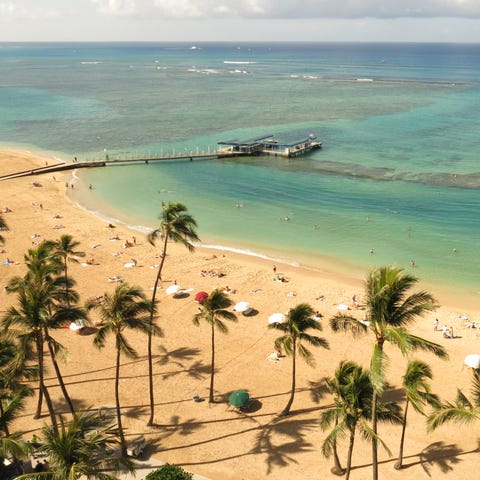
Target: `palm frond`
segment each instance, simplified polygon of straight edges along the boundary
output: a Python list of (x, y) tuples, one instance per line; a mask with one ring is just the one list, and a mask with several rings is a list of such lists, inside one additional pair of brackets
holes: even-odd
[(344, 332), (349, 332), (356, 336), (366, 333), (368, 329), (368, 327), (355, 318), (350, 316), (338, 314), (330, 319), (330, 325), (331, 329), (335, 332), (343, 331)]
[(377, 394), (381, 395), (384, 389), (385, 379), (386, 370), (388, 366), (388, 358), (386, 354), (383, 349), (379, 347), (377, 343), (375, 343), (373, 349), (370, 366), (370, 379), (373, 387), (377, 393)]

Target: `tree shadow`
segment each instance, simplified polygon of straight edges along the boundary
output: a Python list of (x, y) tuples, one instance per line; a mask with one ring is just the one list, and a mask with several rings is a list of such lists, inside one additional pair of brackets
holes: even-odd
[(163, 380), (169, 379), (171, 377), (184, 373), (196, 380), (200, 380), (204, 378), (208, 374), (210, 374), (210, 365), (204, 365), (201, 361), (197, 361), (189, 367), (181, 366), (184, 367), (180, 370), (175, 370), (167, 372), (161, 374)]
[(200, 354), (200, 349), (196, 348), (183, 347), (170, 351), (167, 350), (164, 346), (160, 346), (159, 349), (158, 361), (156, 363), (161, 366), (165, 365), (169, 363), (173, 363), (182, 367), (185, 365), (179, 360), (184, 360), (188, 361), (193, 359)]
[[(307, 419), (303, 420), (288, 418), (282, 418), (281, 420), (277, 418), (267, 425), (260, 427), (256, 439), (255, 446), (247, 453), (255, 455), (261, 454), (266, 455), (267, 475), (271, 473), (274, 468), (286, 467), (289, 463), (298, 463), (294, 456), (299, 453), (313, 451), (315, 446), (311, 443), (306, 441), (306, 435), (307, 431), (318, 427), (318, 421), (315, 419)], [(274, 435), (279, 435), (283, 437), (288, 437), (289, 441), (282, 440), (281, 442), (275, 443), (273, 439)]]
[(128, 418), (137, 420), (147, 415), (149, 411), (147, 407), (145, 406), (133, 406), (135, 407), (126, 408), (122, 408), (122, 415)]
[(184, 436), (188, 436), (205, 427), (201, 422), (198, 422), (194, 419), (190, 419), (180, 422), (180, 418), (177, 414), (171, 417), (169, 424), (155, 425), (162, 428), (162, 435), (158, 439), (159, 443), (167, 439), (174, 434), (178, 434)]
[[(56, 399), (52, 399), (53, 408), (56, 414), (70, 414), (70, 409), (63, 396), (59, 397), (61, 398)], [(78, 412), (82, 410), (87, 410), (90, 406), (84, 400), (80, 399), (72, 398), (71, 396), (71, 400), (74, 406), (75, 411)]]
[(311, 381), (308, 382), (310, 393), (310, 397), (313, 402), (317, 404), (327, 395), (330, 395), (326, 385), (323, 379), (315, 382)]
[(461, 461), (458, 456), (463, 453), (461, 449), (459, 449), (457, 445), (451, 444), (446, 444), (442, 440), (431, 444), (419, 453), (420, 462), (413, 462), (409, 464), (404, 464), (405, 468), (415, 465), (419, 463), (428, 476), (431, 477), (431, 467), (437, 465), (443, 473), (446, 473), (453, 470), (453, 465), (457, 464)]
[(382, 400), (389, 402), (394, 402), (400, 404), (404, 404), (406, 400), (406, 397), (404, 388), (390, 388), (386, 389), (383, 396), (382, 395)]

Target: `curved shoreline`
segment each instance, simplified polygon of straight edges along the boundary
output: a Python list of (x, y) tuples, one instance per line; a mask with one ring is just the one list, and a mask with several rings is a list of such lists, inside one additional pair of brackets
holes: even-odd
[[(233, 251), (215, 250), (202, 245), (191, 254), (182, 246), (170, 244), (159, 294), (159, 322), (166, 336), (155, 340), (156, 415), (161, 428), (145, 426), (147, 415), (145, 337), (134, 332), (128, 337), (140, 355), (134, 362), (124, 360), (122, 367), (122, 403), (128, 435), (145, 434), (155, 447), (153, 455), (171, 463), (176, 463), (207, 477), (234, 480), (275, 477), (312, 479), (329, 475), (330, 461), (319, 459), (319, 447), (325, 436), (317, 427), (319, 410), (331, 401), (319, 389), (323, 377), (331, 375), (339, 361), (347, 358), (368, 366), (371, 349), (371, 338), (353, 339), (348, 335), (333, 334), (328, 326), (328, 318), (335, 314), (340, 303), (351, 303), (352, 295), (362, 297), (362, 278), (327, 270), (276, 263), (279, 271), (289, 280), (285, 283), (273, 281), (272, 260)], [(1, 183), (4, 201), (13, 211), (4, 215), (11, 230), (5, 234), (7, 255), (17, 262), (0, 268), (3, 282), (24, 272), (23, 254), (37, 240), (58, 238), (63, 233), (70, 233), (88, 255), (95, 258), (95, 266), (72, 265), (69, 270), (76, 282), (81, 301), (111, 290), (116, 286), (108, 278), (119, 274), (125, 282), (139, 285), (148, 293), (154, 281), (159, 249), (151, 246), (144, 237), (120, 223), (112, 230), (105, 221), (77, 206), (67, 198), (64, 178), (47, 176), (38, 177), (41, 187), (34, 186), (30, 177)], [(294, 415), (280, 422), (277, 417), (287, 400), (291, 379), (291, 362), (285, 358), (275, 364), (267, 360), (277, 334), (267, 329), (267, 317), (274, 312), (283, 312), (300, 302), (307, 302), (324, 315), (322, 336), (329, 340), (330, 350), (315, 351), (316, 368), (299, 364)], [(462, 329), (460, 314), (478, 316), (478, 309), (448, 308), (444, 306), (416, 322), (414, 333), (442, 344), (449, 350), (450, 362), (439, 362), (426, 355), (435, 373), (434, 391), (447, 399), (454, 398), (457, 387), (468, 393), (471, 378), (461, 367), (464, 356), (479, 348), (475, 330)], [(61, 329), (54, 335), (69, 351), (69, 361), (61, 366), (71, 396), (80, 405), (105, 405), (112, 403), (115, 356), (115, 348), (95, 349), (90, 336), (80, 336), (67, 329)], [(218, 371), (215, 382), (218, 404), (192, 402), (194, 394), (207, 398), (209, 376), (210, 332), (207, 326), (193, 327), (191, 319), (199, 309), (192, 296), (176, 300), (166, 294), (166, 287), (174, 281), (197, 292), (229, 287), (236, 291), (231, 296), (232, 302), (249, 301), (259, 313), (251, 317), (239, 316), (238, 322), (229, 326), (229, 336), (219, 335), (216, 350)], [(394, 471), (388, 457), (381, 451), (381, 478), (387, 480), (419, 478), (424, 474), (425, 448), (443, 440), (456, 446), (464, 455), (451, 471), (444, 472), (431, 460), (432, 475), (436, 478), (468, 478), (477, 458), (468, 454), (476, 441), (475, 429), (459, 429), (453, 426), (427, 435), (422, 428), (411, 428), (407, 451), (412, 465), (403, 471)], [(243, 416), (226, 409), (227, 394), (238, 388), (247, 388), (260, 403), (262, 410)], [(389, 348), (388, 383), (399, 390), (405, 361), (396, 350)], [(42, 426), (43, 420), (34, 421), (35, 398), (30, 398), (16, 428), (33, 432)], [(355, 460), (359, 476), (369, 477), (370, 448), (360, 441)], [(455, 340), (442, 339), (441, 332), (433, 332), (432, 323), (437, 316), (442, 324), (453, 324), (457, 336)], [(398, 427), (382, 427), (382, 437), (394, 452), (397, 445)], [(49, 376), (48, 383), (62, 413), (61, 394), (55, 380)], [(20, 162), (44, 162), (45, 158), (16, 152)], [(17, 300), (0, 290), (0, 304), (5, 310)], [(409, 423), (423, 426), (423, 419), (413, 412)], [(123, 249), (122, 242), (137, 236), (134, 247)], [(131, 256), (138, 260), (138, 268), (125, 268)], [(283, 465), (269, 463), (273, 455), (286, 460)], [(444, 461), (444, 450), (428, 454)], [(352, 309), (351, 313), (361, 319), (364, 311)], [(0, 168), (6, 168), (5, 158), (0, 151)], [(121, 240), (111, 239), (113, 231)], [(54, 229), (61, 222), (64, 229)], [(261, 443), (259, 435), (269, 443)]]
[[(281, 252), (274, 248), (267, 248), (257, 249), (255, 244), (241, 246), (229, 244), (218, 243), (218, 239), (206, 237), (208, 239), (199, 246), (207, 250), (213, 250), (220, 253), (229, 252), (240, 256), (251, 257), (268, 262), (279, 263), (316, 273), (326, 279), (331, 279), (337, 283), (354, 286), (358, 289), (368, 273), (374, 267), (360, 262), (355, 263), (348, 259), (321, 254), (310, 255), (312, 254), (290, 251)], [(439, 304), (453, 310), (464, 311), (476, 311), (480, 298), (480, 287), (477, 291), (476, 286), (454, 285), (439, 281), (430, 281), (422, 277), (421, 272), (411, 269), (411, 273), (418, 277), (420, 288), (432, 291), (437, 299)], [(111, 205), (105, 205), (106, 209), (111, 209), (108, 214), (100, 210), (94, 211), (81, 203), (77, 189), (73, 194), (78, 197), (73, 201), (71, 191), (67, 195), (77, 206), (105, 221), (113, 220), (121, 223), (127, 228), (145, 233), (150, 231), (152, 227), (136, 223), (134, 219)], [(82, 181), (81, 172), (73, 171), (72, 175), (79, 184), (83, 185), (85, 193), (87, 188), (86, 183)], [(410, 268), (398, 265), (406, 270)]]
[[(280, 252), (276, 254), (263, 253), (255, 250), (255, 248), (243, 248), (235, 246), (218, 244), (214, 239), (210, 239), (198, 246), (207, 251), (214, 251), (219, 253), (226, 252), (242, 257), (251, 257), (263, 262), (278, 263), (308, 271), (338, 283), (361, 288), (361, 284), (371, 267), (360, 263), (356, 264), (342, 258), (331, 257), (326, 255), (315, 255), (317, 265), (308, 262), (314, 257), (307, 254), (299, 255), (295, 258), (288, 258)], [(466, 292), (462, 286), (456, 286), (452, 290), (452, 286), (441, 282), (430, 282), (422, 278), (420, 273), (413, 272), (419, 279), (420, 287), (433, 292), (440, 305), (453, 310), (475, 312), (480, 298), (480, 291), (470, 291)], [(114, 221), (122, 224), (129, 230), (146, 233), (152, 228), (144, 225), (134, 224), (122, 217), (122, 212), (118, 211), (119, 215), (111, 215), (100, 210), (94, 211), (85, 206), (77, 199), (71, 199), (72, 192), (67, 190), (64, 197), (74, 206), (83, 210), (93, 216), (107, 222)], [(0, 156), (10, 152), (15, 155), (22, 155), (27, 157), (36, 164), (41, 165), (46, 161), (60, 158), (52, 153), (4, 147), (0, 147)], [(72, 177), (75, 184), (82, 184), (82, 179), (75, 169), (69, 173), (63, 174), (64, 180)]]

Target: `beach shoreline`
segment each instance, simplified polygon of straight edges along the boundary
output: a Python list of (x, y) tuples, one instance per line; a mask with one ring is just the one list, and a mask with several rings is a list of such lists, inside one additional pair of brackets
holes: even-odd
[[(159, 322), (165, 335), (155, 341), (156, 427), (146, 427), (147, 406), (145, 340), (139, 333), (129, 337), (139, 353), (138, 360), (122, 362), (121, 393), (128, 439), (142, 432), (151, 444), (149, 454), (215, 480), (232, 480), (272, 478), (330, 478), (331, 461), (323, 459), (319, 450), (325, 436), (318, 426), (318, 415), (332, 401), (322, 389), (323, 377), (332, 375), (340, 359), (352, 359), (367, 367), (371, 352), (371, 338), (353, 339), (347, 334), (332, 334), (327, 321), (336, 313), (339, 304), (348, 304), (351, 314), (361, 319), (364, 311), (352, 305), (353, 294), (362, 302), (363, 278), (289, 264), (273, 263), (272, 259), (201, 246), (192, 254), (180, 245), (170, 244), (159, 294)], [(72, 264), (69, 271), (76, 281), (81, 303), (116, 287), (109, 279), (118, 275), (126, 282), (140, 285), (148, 295), (155, 279), (160, 247), (152, 247), (143, 235), (120, 223), (109, 229), (108, 222), (76, 206), (68, 197), (65, 183), (71, 176), (49, 175), (1, 181), (1, 208), (8, 206), (12, 211), (3, 215), (11, 231), (4, 232), (6, 243), (0, 259), (11, 258), (14, 263), (0, 267), (2, 287), (12, 276), (24, 274), (23, 254), (43, 239), (56, 239), (63, 233), (71, 234), (88, 256), (94, 258), (93, 265)], [(400, 471), (393, 470), (399, 432), (398, 427), (382, 426), (382, 437), (395, 455), (391, 459), (381, 451), (381, 479), (427, 478), (426, 465), (434, 479), (466, 478), (475, 468), (476, 429), (459, 429), (454, 423), (427, 435), (420, 415), (412, 413), (411, 430), (406, 451), (410, 468)], [(448, 349), (450, 360), (444, 363), (423, 352), (419, 357), (429, 362), (434, 372), (433, 390), (446, 399), (454, 399), (457, 387), (468, 393), (470, 389), (470, 374), (462, 365), (465, 354), (478, 353), (478, 339), (475, 331), (465, 328), (463, 316), (478, 320), (479, 308), (468, 308), (456, 298), (446, 295), (440, 308), (416, 323), (414, 333), (444, 345)], [(313, 352), (317, 367), (311, 368), (299, 361), (294, 414), (283, 421), (276, 417), (288, 399), (291, 365), (287, 357), (276, 363), (268, 361), (276, 334), (266, 328), (268, 315), (283, 311), (305, 301), (323, 315), (321, 335), (329, 341), (330, 349)], [(78, 408), (113, 404), (113, 378), (115, 355), (111, 341), (102, 352), (92, 346), (92, 338), (62, 328), (54, 335), (69, 351), (68, 361), (61, 366), (69, 390)], [(229, 335), (218, 335), (216, 348), (218, 370), (215, 382), (217, 404), (192, 402), (196, 393), (203, 399), (208, 397), (210, 338), (207, 326), (193, 327), (192, 318), (199, 308), (192, 298), (199, 291), (210, 291), (229, 286), (232, 302), (249, 301), (258, 313), (252, 317), (239, 316), (238, 322), (229, 324)], [(5, 149), (0, 151), (0, 174), (15, 169), (22, 170), (49, 160), (42, 155)], [(260, 404), (258, 411), (243, 416), (227, 408), (228, 393), (239, 388), (247, 388)], [(406, 360), (392, 348), (388, 348), (389, 359), (388, 382), (402, 401), (400, 384)], [(370, 476), (370, 447), (360, 440), (354, 458), (356, 479)], [(36, 401), (32, 397), (16, 426), (30, 435), (38, 430), (47, 419), (31, 420)], [(56, 381), (50, 372), (47, 381), (59, 411), (67, 413)], [(455, 329), (456, 339), (445, 339), (432, 327), (435, 318)], [(174, 282), (193, 291), (187, 298), (175, 299), (164, 292)], [(17, 300), (2, 289), (0, 293), (1, 315)], [(133, 258), (139, 263), (134, 269), (125, 267)], [(135, 244), (130, 248), (121, 247), (125, 239)], [(277, 273), (285, 277), (287, 282), (274, 281)], [(339, 449), (343, 460), (346, 445)]]
[[(368, 272), (375, 267), (360, 263), (354, 263), (350, 260), (318, 253), (313, 255), (303, 252), (281, 251), (272, 247), (258, 248), (257, 244), (244, 244), (240, 247), (229, 242), (224, 245), (219, 243), (217, 238), (201, 235), (202, 242), (196, 246), (201, 249), (216, 251), (219, 255), (223, 252), (239, 255), (239, 259), (249, 257), (273, 263), (280, 263), (301, 269), (306, 272), (311, 271), (327, 280), (349, 285), (357, 289), (361, 288)], [(480, 290), (473, 286), (451, 285), (441, 281), (430, 281), (422, 278), (421, 267), (412, 268), (408, 266), (394, 265), (407, 271), (419, 279), (419, 288), (433, 292), (438, 305), (454, 310), (469, 312), (475, 312), (480, 298)], [(124, 227), (145, 234), (157, 226), (137, 223), (136, 219), (119, 210), (114, 206), (103, 203), (96, 212), (81, 202), (87, 198), (89, 192), (88, 185), (82, 178), (82, 172), (73, 170), (71, 174), (65, 174), (68, 182), (72, 182), (80, 187), (74, 190), (66, 190), (67, 198), (80, 208), (104, 221), (121, 223)]]

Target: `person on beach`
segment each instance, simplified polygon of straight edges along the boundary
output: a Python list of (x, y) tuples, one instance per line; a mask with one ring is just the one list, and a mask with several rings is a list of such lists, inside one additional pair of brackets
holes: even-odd
[(273, 273), (276, 274), (277, 269), (276, 265), (273, 265), (272, 270), (273, 268)]
[(438, 329), (439, 322), (438, 318), (436, 318), (433, 324), (434, 330), (435, 331), (439, 330)]

